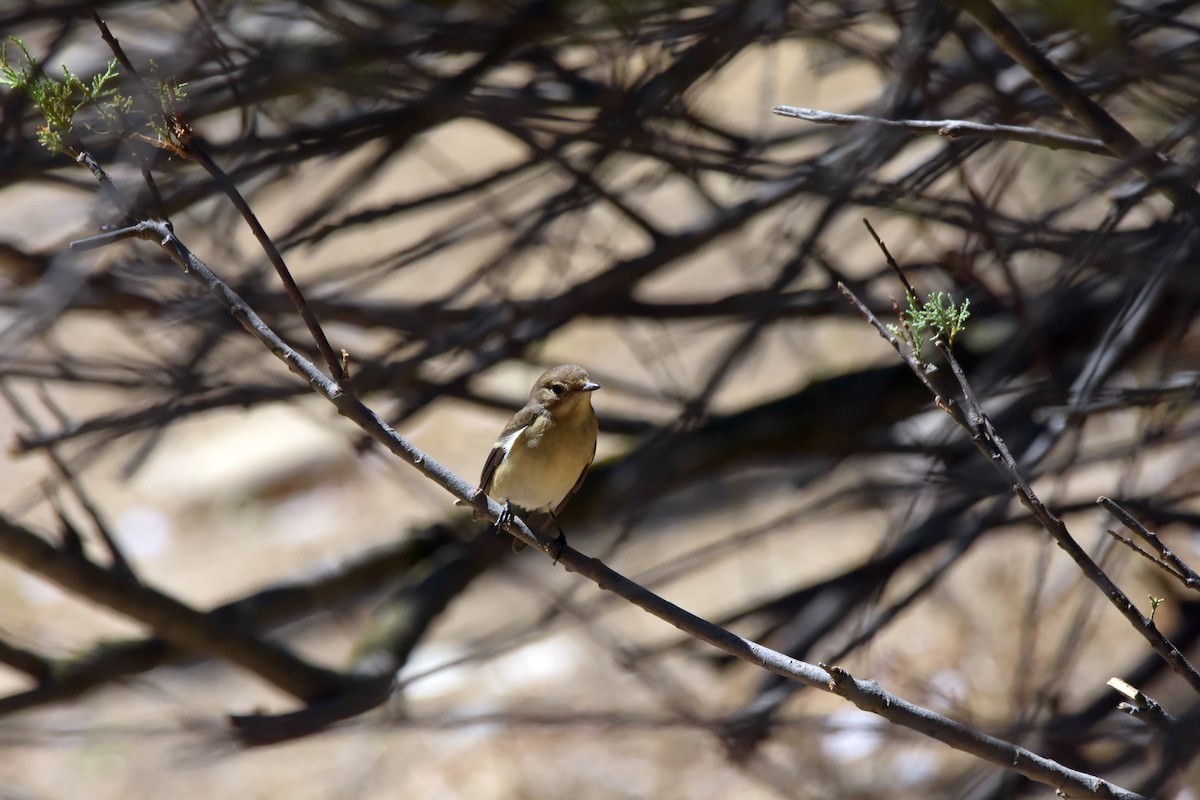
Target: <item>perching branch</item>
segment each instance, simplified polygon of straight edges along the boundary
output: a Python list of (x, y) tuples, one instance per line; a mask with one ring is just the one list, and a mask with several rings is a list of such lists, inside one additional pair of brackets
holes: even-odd
[[(901, 700), (872, 682), (856, 679), (840, 668), (827, 669), (794, 659), (741, 637), (688, 612), (607, 567), (604, 563), (535, 533), (517, 516), (506, 525), (507, 532), (557, 559), (568, 571), (577, 573), (675, 627), (738, 658), (805, 685), (842, 696), (859, 707), (969, 753), (1068, 793), (1097, 797), (1138, 798), (1136, 794), (1086, 774), (1074, 771), (1011, 743), (979, 733), (948, 718)], [(177, 239), (166, 224), (147, 220), (133, 227), (131, 236), (157, 242), (185, 272), (204, 285), (233, 316), (294, 372), (304, 377), (314, 389), (376, 441), (493, 523), (504, 509), (487, 495), (476, 495), (474, 486), (451, 472), (394, 431), (356, 397), (342, 392), (311, 363), (277, 336), (251, 308)], [(82, 248), (90, 246), (86, 239), (71, 246)], [(335, 716), (347, 709), (339, 708), (331, 713)]]

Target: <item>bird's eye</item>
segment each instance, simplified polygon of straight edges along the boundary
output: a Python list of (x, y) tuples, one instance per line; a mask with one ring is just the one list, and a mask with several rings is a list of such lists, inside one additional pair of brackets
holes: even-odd
[(555, 383), (550, 386), (552, 392), (557, 396), (562, 396), (565, 391), (565, 386), (559, 383)]

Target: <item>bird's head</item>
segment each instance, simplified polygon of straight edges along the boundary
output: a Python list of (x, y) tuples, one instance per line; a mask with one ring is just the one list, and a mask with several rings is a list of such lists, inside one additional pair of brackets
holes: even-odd
[(576, 365), (560, 365), (547, 371), (540, 376), (532, 390), (530, 399), (548, 408), (578, 404), (590, 404), (590, 392), (600, 388), (599, 384), (591, 381), (586, 370)]

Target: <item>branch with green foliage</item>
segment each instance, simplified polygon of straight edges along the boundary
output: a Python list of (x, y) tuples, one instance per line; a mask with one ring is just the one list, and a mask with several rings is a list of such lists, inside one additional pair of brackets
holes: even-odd
[(6, 42), (0, 49), (0, 82), (26, 94), (43, 116), (46, 124), (37, 130), (38, 141), (52, 153), (67, 152), (74, 157), (78, 150), (68, 141), (73, 138), (77, 115), (86, 108), (93, 107), (101, 121), (110, 127), (100, 128), (85, 123), (89, 130), (109, 134), (120, 130), (123, 116), (132, 109), (132, 98), (122, 95), (113, 84), (118, 75), (116, 59), (110, 60), (104, 72), (94, 76), (88, 83), (62, 65), (62, 81), (50, 77), (30, 54), (24, 43), (15, 37), (9, 38), (22, 52), (23, 62), (15, 66), (9, 61)]
[[(145, 126), (154, 131), (158, 139), (150, 139), (158, 146), (173, 147), (174, 133), (163, 120), (171, 116), (180, 100), (186, 97), (185, 84), (167, 80), (157, 80), (154, 84), (160, 113), (146, 113), (140, 124), (131, 124), (131, 116), (136, 111), (133, 97), (122, 93), (116, 83), (120, 75), (116, 58), (108, 61), (105, 71), (86, 81), (62, 64), (62, 80), (50, 76), (29, 52), (24, 42), (16, 37), (8, 37), (21, 50), (22, 60), (15, 64), (9, 60), (6, 43), (0, 47), (0, 83), (26, 94), (42, 115), (46, 123), (37, 130), (38, 141), (52, 153), (66, 153), (76, 158), (80, 150), (75, 133), (78, 115), (89, 109), (94, 110), (99, 124), (87, 122), (81, 123), (88, 131), (96, 134), (116, 136), (134, 128)], [(156, 72), (156, 66), (151, 62), (151, 72)]]
[(949, 345), (953, 345), (955, 338), (961, 333), (970, 314), (970, 299), (965, 300), (960, 306), (956, 304), (952, 295), (938, 291), (928, 294), (924, 304), (919, 304), (913, 292), (906, 292), (907, 305), (902, 314), (902, 322), (887, 324), (888, 330), (906, 343), (919, 361), (924, 362), (923, 352), (927, 334), (932, 333), (934, 340), (943, 340)]

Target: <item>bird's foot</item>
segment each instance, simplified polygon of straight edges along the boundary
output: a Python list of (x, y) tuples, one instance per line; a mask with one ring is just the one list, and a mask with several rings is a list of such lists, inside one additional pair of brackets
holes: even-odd
[(502, 533), (505, 527), (511, 523), (514, 517), (511, 506), (511, 502), (506, 501), (503, 506), (501, 511), (496, 520), (495, 527), (497, 533)]
[[(496, 533), (510, 535), (504, 529), (513, 521), (514, 517), (510, 501), (506, 501), (499, 516), (497, 518), (495, 529)], [(518, 552), (524, 549), (527, 545), (522, 540), (512, 535), (512, 548), (514, 552)]]

